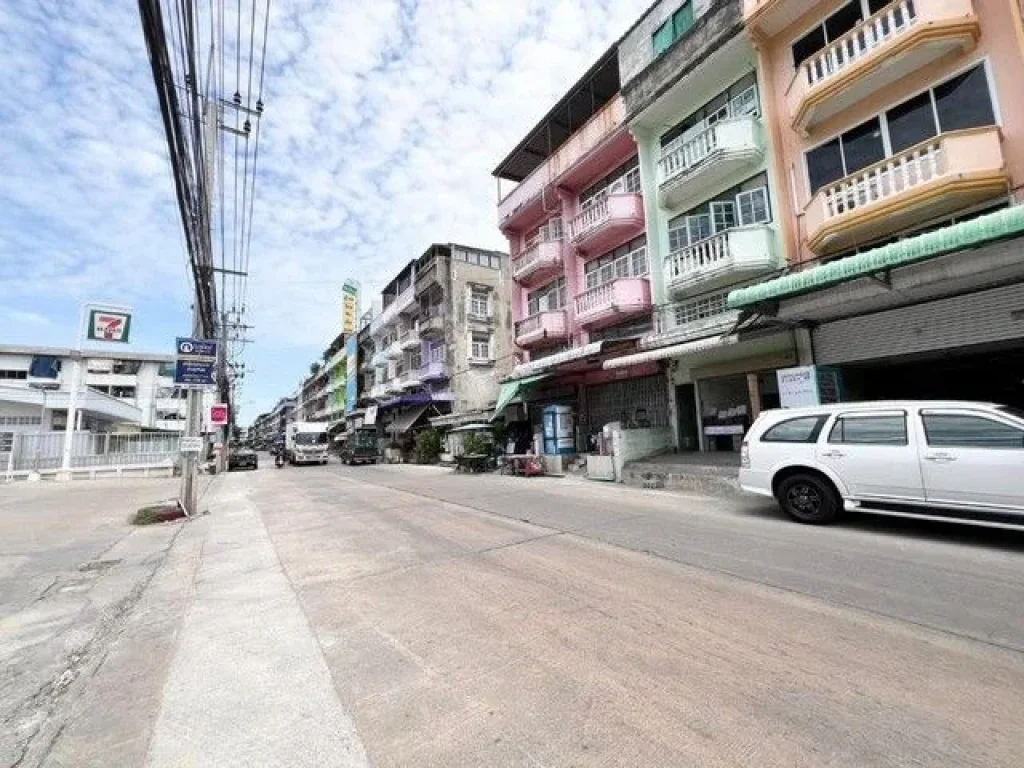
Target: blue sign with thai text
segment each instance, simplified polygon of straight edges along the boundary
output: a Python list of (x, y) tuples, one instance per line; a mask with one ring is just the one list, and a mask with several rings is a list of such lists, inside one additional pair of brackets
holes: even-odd
[(177, 356), (180, 358), (195, 358), (216, 360), (217, 356), (217, 342), (213, 340), (177, 337)]
[(175, 367), (175, 374), (174, 381), (176, 385), (186, 387), (213, 387), (216, 382), (216, 361), (195, 361), (177, 360)]

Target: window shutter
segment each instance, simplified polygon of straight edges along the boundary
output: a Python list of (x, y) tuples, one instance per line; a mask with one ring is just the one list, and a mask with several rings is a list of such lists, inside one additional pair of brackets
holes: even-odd
[(495, 359), (495, 354), (494, 333), (488, 335), (488, 360), (493, 363)]
[(466, 316), (469, 317), (472, 313), (472, 286), (466, 284), (465, 289), (465, 308)]
[(474, 358), (473, 349), (473, 335), (471, 331), (467, 331), (467, 359), (471, 360)]
[(494, 291), (489, 290), (487, 293), (487, 314), (488, 318), (494, 318)]

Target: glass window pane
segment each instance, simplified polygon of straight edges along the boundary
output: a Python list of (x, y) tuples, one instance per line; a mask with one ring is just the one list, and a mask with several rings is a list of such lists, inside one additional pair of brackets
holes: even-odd
[(777, 442), (806, 443), (815, 442), (822, 427), (827, 418), (826, 416), (810, 416), (792, 419), (782, 422), (769, 429), (761, 438), (761, 442)]
[(1024, 449), (1024, 431), (997, 421), (978, 416), (951, 414), (924, 414), (922, 417), (929, 446), (1007, 449)]
[(838, 419), (830, 432), (828, 442), (833, 443), (884, 445), (907, 445), (906, 415), (872, 416), (845, 416)]
[(826, 20), (825, 25), (828, 41), (834, 41), (855, 27), (862, 19), (860, 0), (853, 0), (833, 14)]
[(994, 125), (995, 121), (986, 74), (983, 65), (978, 66), (934, 88), (936, 104), (941, 131), (945, 132), (973, 127)]
[(926, 92), (889, 110), (886, 114), (889, 130), (890, 143), (894, 154), (936, 135), (936, 127), (930, 94)]
[(835, 139), (810, 151), (806, 155), (810, 185), (812, 194), (822, 187), (845, 176), (839, 139)]
[(673, 36), (671, 20), (669, 20), (656, 30), (653, 36), (653, 45), (655, 57), (664, 52), (671, 44), (673, 40)]
[(801, 63), (810, 58), (816, 53), (825, 47), (825, 34), (823, 26), (818, 26), (803, 37), (796, 41), (792, 46), (792, 54), (794, 67), (799, 67)]
[(691, 2), (688, 0), (673, 14), (672, 21), (674, 29), (673, 39), (676, 39), (686, 33), (693, 26), (693, 11)]
[(852, 174), (861, 169), (881, 160), (886, 156), (879, 122), (878, 118), (874, 118), (853, 128), (842, 135), (842, 143), (847, 175)]

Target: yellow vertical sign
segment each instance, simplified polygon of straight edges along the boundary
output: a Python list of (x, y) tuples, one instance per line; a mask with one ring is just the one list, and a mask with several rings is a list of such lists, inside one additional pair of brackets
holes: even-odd
[(351, 280), (346, 280), (343, 286), (342, 309), (342, 333), (351, 334), (356, 332), (357, 328), (359, 313), (359, 286), (358, 282)]

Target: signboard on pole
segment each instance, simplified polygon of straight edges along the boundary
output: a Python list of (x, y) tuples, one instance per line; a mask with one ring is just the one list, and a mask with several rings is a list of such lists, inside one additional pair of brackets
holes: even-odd
[(200, 453), (203, 446), (203, 438), (196, 436), (184, 436), (179, 439), (179, 451), (182, 453)]
[(96, 308), (89, 308), (86, 336), (88, 340), (109, 342), (128, 343), (130, 338), (131, 312), (120, 310)]
[(178, 337), (176, 346), (175, 385), (180, 387), (205, 389), (215, 386), (216, 380), (217, 356), (217, 342), (212, 340), (187, 338)]
[(358, 340), (356, 335), (352, 334), (347, 337), (346, 342), (346, 354), (347, 358), (346, 375), (345, 408), (346, 413), (350, 413), (356, 409), (357, 401), (358, 377)]
[(210, 425), (217, 427), (228, 425), (229, 410), (227, 404), (220, 403), (214, 404), (210, 407)]
[(342, 307), (342, 332), (346, 334), (355, 334), (357, 331), (360, 301), (360, 291), (359, 282), (350, 279), (345, 281), (343, 286)]

